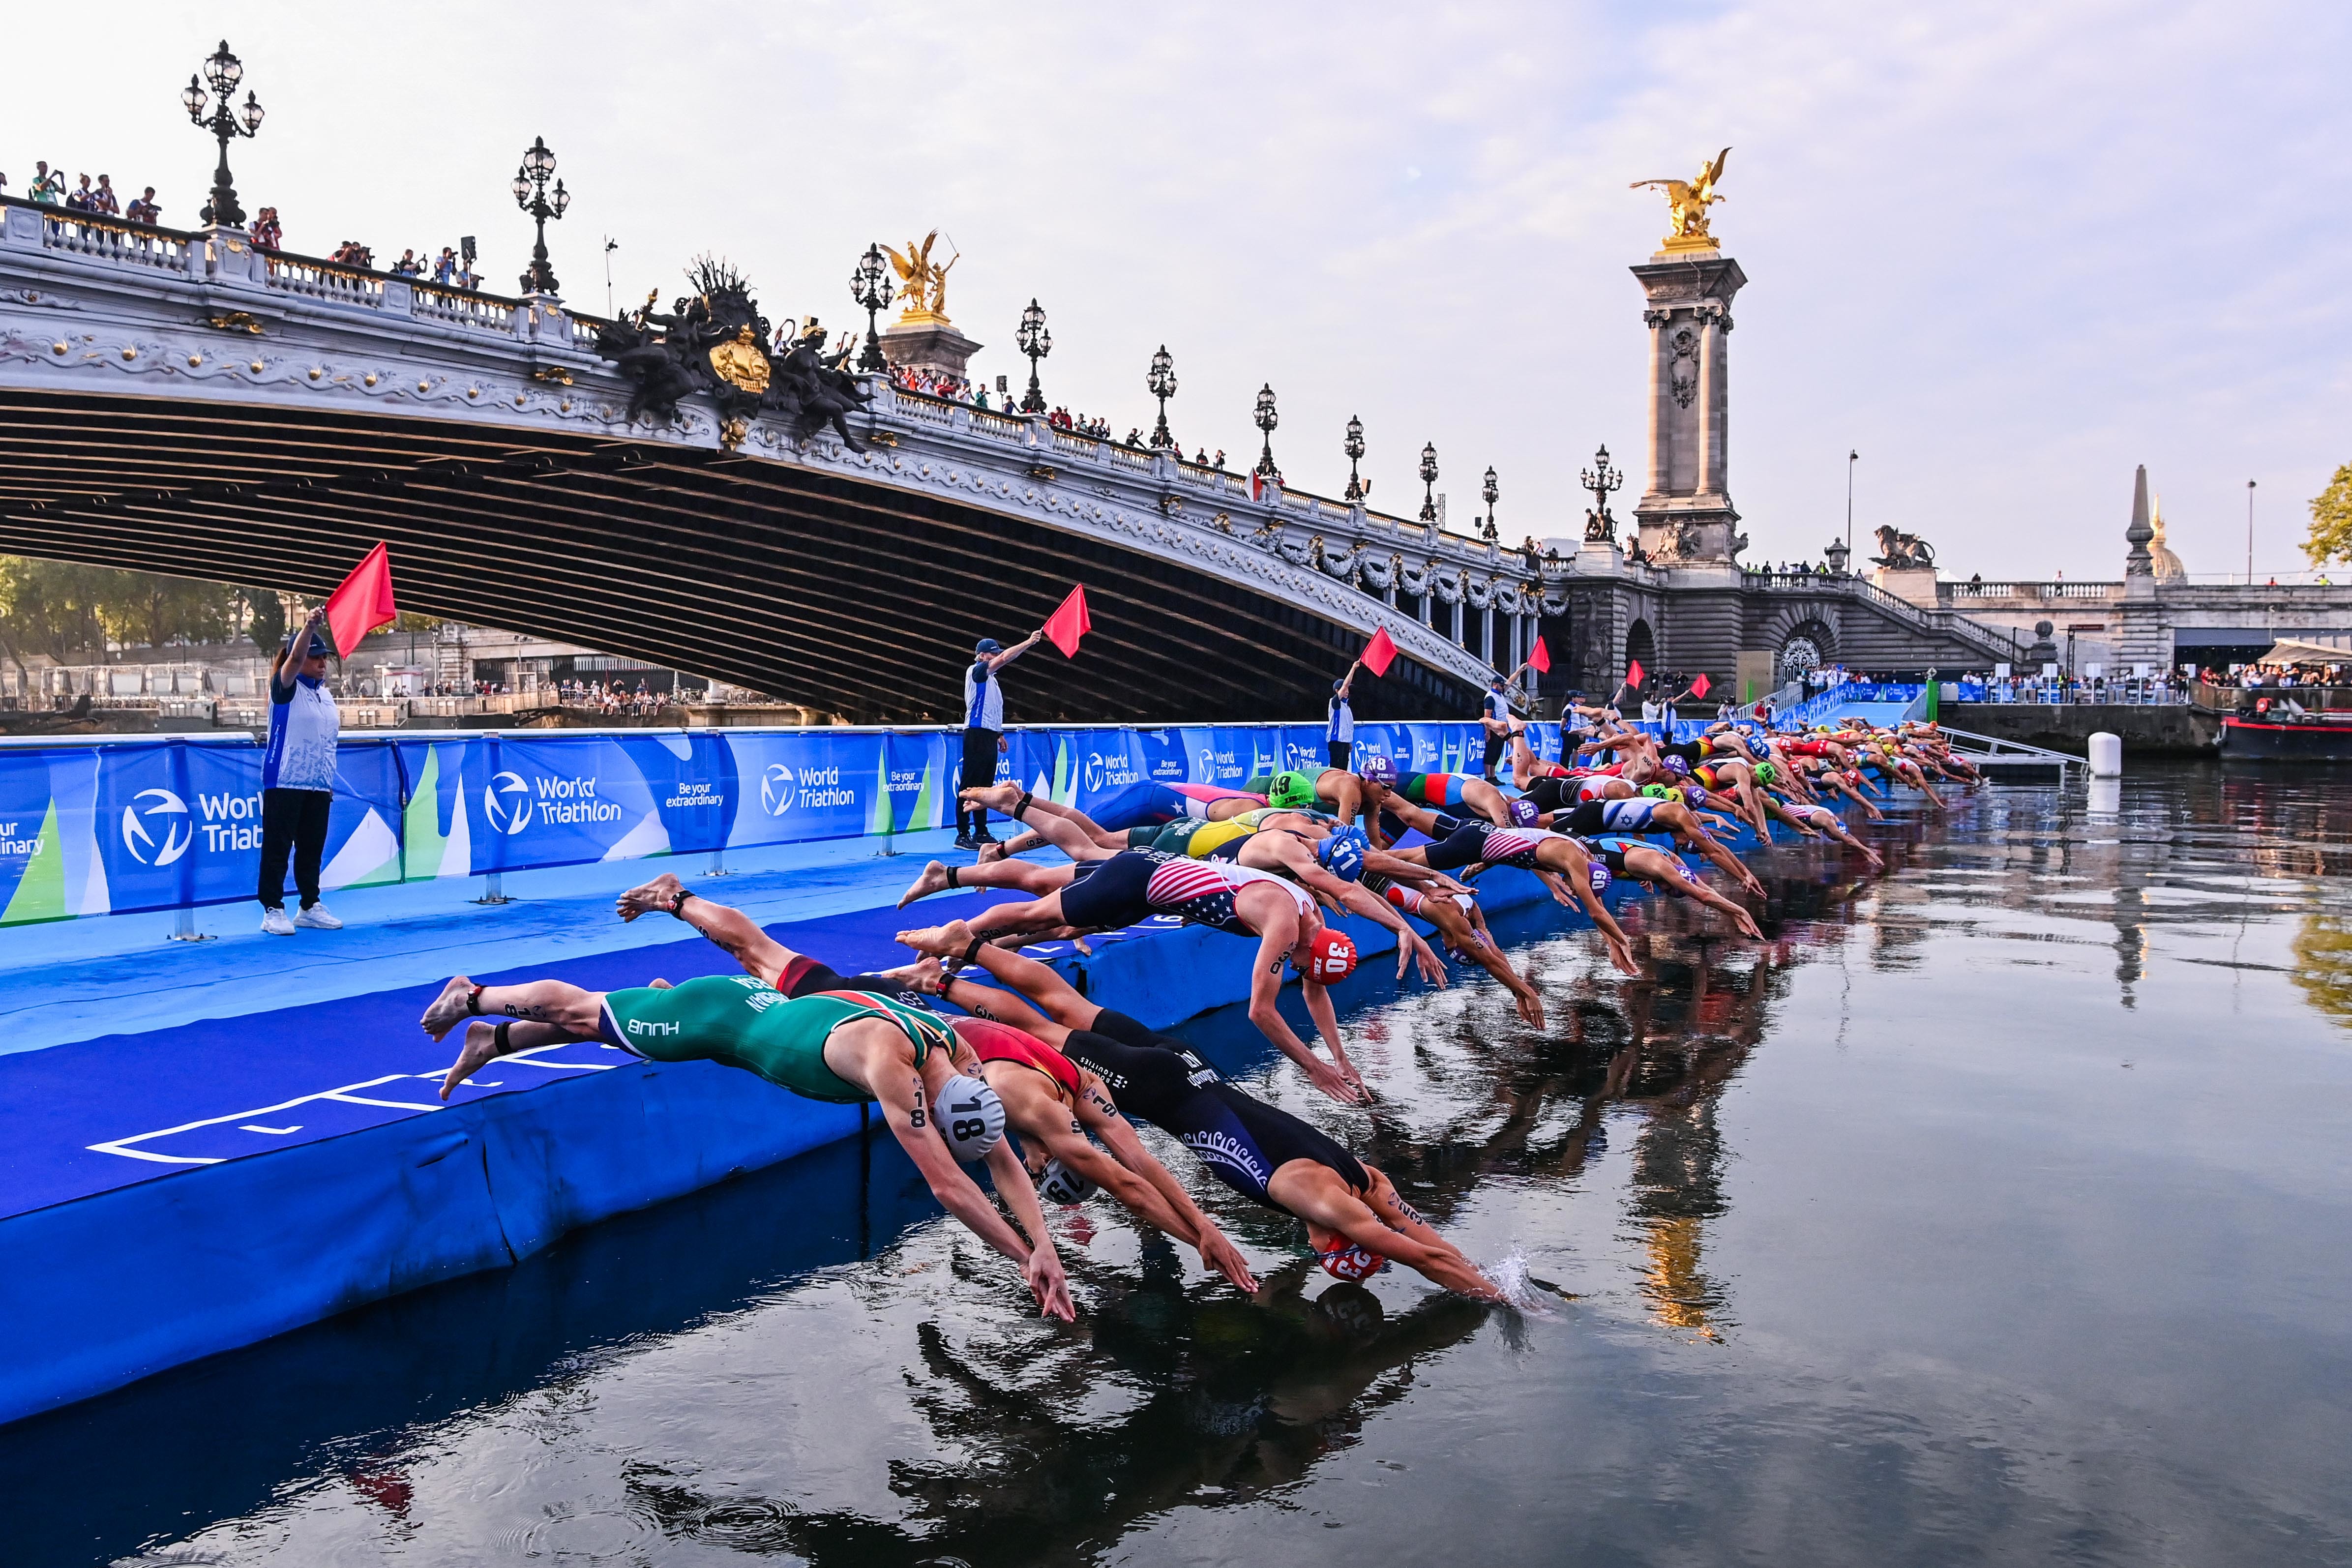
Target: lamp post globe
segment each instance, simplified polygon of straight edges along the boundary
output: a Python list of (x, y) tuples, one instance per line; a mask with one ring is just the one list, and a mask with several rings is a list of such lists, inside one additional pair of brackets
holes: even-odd
[(556, 295), (560, 286), (550, 266), (545, 239), (545, 224), (550, 218), (562, 219), (570, 199), (560, 180), (556, 182), (551, 199), (548, 185), (556, 166), (556, 158), (541, 137), (535, 137), (532, 146), (526, 151), (510, 187), (519, 207), (535, 219), (536, 235), (532, 261), (520, 278), (523, 293)]
[(1152, 358), (1147, 380), (1147, 388), (1159, 402), (1159, 418), (1149, 443), (1154, 449), (1164, 449), (1175, 445), (1166, 417), (1166, 402), (1177, 390), (1177, 381), (1172, 371), (1172, 359), (1163, 343)]
[(1261, 458), (1254, 471), (1262, 477), (1271, 480), (1278, 477), (1271, 452), (1270, 437), (1273, 430), (1278, 426), (1278, 416), (1276, 395), (1267, 382), (1256, 396), (1254, 422), (1263, 434), (1264, 441)]
[(1360, 504), (1366, 497), (1359, 474), (1358, 465), (1365, 451), (1362, 424), (1360, 417), (1352, 415), (1347, 425), (1342, 452), (1351, 463), (1349, 479), (1342, 498), (1351, 504)]
[(223, 39), (216, 52), (203, 62), (200, 78), (194, 73), (179, 97), (194, 125), (215, 135), (219, 150), (211, 194), (200, 218), (207, 225), (241, 226), (247, 217), (237, 202), (227, 158), (227, 144), (237, 136), (256, 136), (266, 113), (250, 89), (241, 110), (232, 110), (231, 97), (242, 79), (242, 63)]
[(1419, 473), (1425, 484), (1424, 502), (1419, 515), (1421, 522), (1433, 527), (1438, 522), (1438, 513), (1433, 501), (1433, 483), (1439, 473), (1436, 453), (1433, 444), (1425, 444), (1421, 458)]
[(1031, 361), (1032, 370), (1028, 386), (1019, 407), (1024, 413), (1045, 413), (1047, 410), (1038, 373), (1038, 362), (1051, 352), (1052, 341), (1045, 313), (1034, 296), (1031, 304), (1023, 311), (1016, 331), (1016, 347)]
[(883, 372), (887, 367), (879, 344), (877, 317), (879, 309), (887, 306), (891, 296), (883, 256), (878, 245), (869, 244), (854, 271), (850, 282), (854, 301), (868, 313), (868, 330), (856, 366), (862, 372)]

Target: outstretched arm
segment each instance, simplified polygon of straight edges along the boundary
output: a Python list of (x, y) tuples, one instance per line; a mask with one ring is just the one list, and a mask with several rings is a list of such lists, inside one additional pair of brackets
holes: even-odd
[[(1360, 1090), (1349, 1072), (1318, 1056), (1309, 1045), (1299, 1038), (1280, 1013), (1278, 1000), (1295, 932), (1278, 928), (1262, 939), (1253, 975), (1248, 1017), (1266, 1039), (1302, 1069), (1315, 1087), (1342, 1103), (1352, 1104), (1360, 1102)], [(1344, 1053), (1339, 1047), (1336, 1016), (1319, 987), (1310, 980), (1304, 982), (1311, 1013), (1320, 1000), (1322, 1011), (1316, 1014), (1317, 1021), (1333, 1045), (1335, 1057), (1344, 1063)], [(1327, 1026), (1323, 1014), (1332, 1014)]]

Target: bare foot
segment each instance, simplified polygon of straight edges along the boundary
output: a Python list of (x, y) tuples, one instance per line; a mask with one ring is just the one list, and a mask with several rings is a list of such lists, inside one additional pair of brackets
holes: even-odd
[(446, 1102), (455, 1088), (497, 1056), (495, 1026), (477, 1019), (466, 1031), (462, 1051), (446, 1076), (440, 1090), (440, 1098)]
[(439, 996), (420, 1019), (420, 1025), (429, 1037), (437, 1040), (470, 1015), (467, 1001), (473, 991), (473, 984), (468, 977), (461, 975), (452, 978)]
[(1024, 790), (1018, 784), (1009, 783), (973, 787), (961, 790), (960, 800), (971, 805), (984, 808), (1010, 817)]
[(1093, 956), (1095, 950), (1088, 940), (1084, 936), (1073, 937), (1073, 946), (1081, 954), (1089, 956)]
[(651, 913), (669, 913), (676, 897), (684, 888), (677, 874), (666, 873), (646, 883), (622, 894), (615, 902), (616, 912), (625, 922), (633, 921), (640, 915)]
[(978, 863), (984, 865), (1008, 858), (1010, 852), (1003, 841), (989, 841), (982, 844), (977, 854)]
[(961, 919), (930, 928), (904, 931), (898, 934), (896, 940), (919, 953), (935, 957), (960, 956), (971, 945), (973, 935), (968, 924)]
[(944, 965), (938, 956), (927, 955), (905, 972), (906, 982), (911, 989), (927, 996), (940, 996), (944, 994), (947, 979)]
[(928, 895), (944, 891), (949, 887), (948, 869), (942, 862), (931, 861), (898, 901), (898, 907), (904, 908), (909, 904)]

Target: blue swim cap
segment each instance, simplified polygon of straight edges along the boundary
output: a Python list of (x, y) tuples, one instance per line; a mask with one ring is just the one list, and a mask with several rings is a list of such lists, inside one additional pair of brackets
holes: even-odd
[(1318, 845), (1317, 859), (1322, 867), (1343, 881), (1353, 882), (1359, 880), (1363, 870), (1369, 841), (1362, 830), (1350, 826), (1339, 831)]
[(1613, 877), (1608, 867), (1596, 858), (1589, 865), (1589, 877), (1592, 892), (1597, 896), (1604, 893), (1613, 881)]
[(1383, 755), (1374, 754), (1364, 758), (1359, 768), (1360, 776), (1369, 782), (1392, 788), (1398, 779), (1398, 768), (1393, 758)]

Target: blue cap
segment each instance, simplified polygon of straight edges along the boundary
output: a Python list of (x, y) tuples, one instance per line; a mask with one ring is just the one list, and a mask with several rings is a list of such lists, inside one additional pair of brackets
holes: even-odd
[(314, 631), (310, 639), (307, 657), (315, 658), (331, 657), (334, 651), (325, 637)]
[(992, 655), (1002, 651), (1002, 645), (996, 639), (984, 637), (976, 643), (976, 653), (980, 655)]

